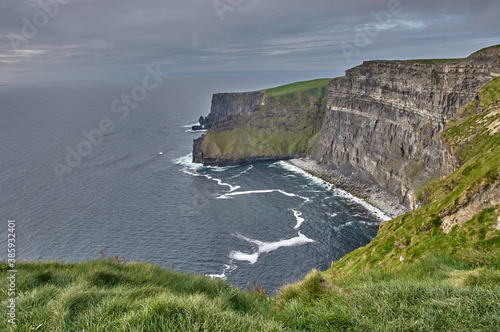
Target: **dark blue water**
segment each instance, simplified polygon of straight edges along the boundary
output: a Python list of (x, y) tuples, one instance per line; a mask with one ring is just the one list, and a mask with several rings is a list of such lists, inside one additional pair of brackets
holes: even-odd
[[(113, 101), (130, 92), (141, 80), (38, 84), (0, 87), (0, 203), (2, 224), (0, 243), (1, 260), (7, 257), (7, 219), (16, 219), (17, 260), (48, 260), (79, 261), (101, 257), (101, 249), (105, 256), (123, 256), (127, 260), (153, 262), (170, 269), (174, 262), (176, 270), (224, 277), (234, 285), (245, 286), (248, 282), (257, 281), (272, 291), (285, 283), (298, 280), (313, 268), (326, 269), (333, 260), (369, 242), (376, 234), (379, 220), (367, 206), (337, 190), (330, 191), (319, 181), (282, 162), (222, 168), (204, 167), (190, 163), (192, 140), (200, 134), (189, 132), (185, 126), (196, 122), (199, 116), (208, 114), (212, 92), (244, 91), (286, 83), (277, 79), (216, 77), (206, 78), (192, 77), (188, 78), (168, 77), (122, 119), (111, 109)], [(104, 118), (104, 124), (113, 126), (97, 145), (80, 143), (88, 139), (83, 132), (98, 129)], [(79, 148), (85, 155), (79, 160), (67, 155)]]

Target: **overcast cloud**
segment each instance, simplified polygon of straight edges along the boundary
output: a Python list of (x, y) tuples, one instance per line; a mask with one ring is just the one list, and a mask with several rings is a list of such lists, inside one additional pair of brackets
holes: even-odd
[(305, 71), (324, 73), (323, 77), (331, 77), (365, 60), (376, 59), (398, 59), (440, 57), (463, 57), (483, 47), (500, 43), (500, 1), (430, 0), (360, 0), (356, 1), (318, 0), (101, 0), (0, 0), (0, 83), (20, 81), (107, 78), (143, 75), (145, 66), (160, 63), (163, 71), (173, 73), (291, 71)]

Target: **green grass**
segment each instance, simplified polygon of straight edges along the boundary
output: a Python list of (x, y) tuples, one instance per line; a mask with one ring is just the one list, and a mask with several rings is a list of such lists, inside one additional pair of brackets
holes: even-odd
[(447, 64), (457, 64), (466, 58), (451, 58), (445, 59), (447, 58), (443, 59), (419, 59), (401, 60), (399, 61), (410, 63), (414, 63), (430, 65)]
[(299, 92), (300, 91), (315, 89), (320, 90), (321, 88), (325, 88), (328, 83), (332, 78), (325, 78), (323, 79), (318, 79), (306, 81), (297, 82), (285, 85), (280, 86), (266, 90), (269, 96), (273, 96), (276, 97), (282, 95)]
[[(212, 280), (203, 276), (168, 271), (154, 265), (135, 263), (124, 264), (108, 260), (95, 260), (83, 263), (63, 264), (55, 262), (25, 262), (17, 265), (17, 322), (14, 331), (98, 331), (183, 331), (202, 330), (207, 331), (228, 330), (278, 330), (279, 324), (271, 320), (262, 321), (262, 317), (270, 310), (270, 302), (256, 295), (245, 293), (220, 280)], [(7, 331), (9, 326), (6, 319), (7, 297), (7, 272), (2, 272), (0, 284), (1, 290), (1, 311), (0, 330)]]
[[(376, 270), (353, 275), (344, 273), (340, 270), (323, 273), (314, 270), (301, 282), (283, 287), (276, 297), (271, 298), (261, 293), (247, 292), (233, 287), (221, 280), (213, 280), (202, 276), (169, 271), (154, 265), (137, 263), (121, 263), (101, 259), (87, 262), (66, 264), (51, 262), (24, 262), (17, 265), (17, 324), (11, 327), (5, 319), (0, 320), (0, 330), (5, 331), (255, 331), (389, 331), (397, 330), (414, 331), (494, 331), (500, 324), (500, 271), (487, 266), (477, 268), (465, 261), (434, 253), (419, 261), (390, 271)], [(1, 272), (1, 315), (5, 317), (7, 300), (5, 272)]]

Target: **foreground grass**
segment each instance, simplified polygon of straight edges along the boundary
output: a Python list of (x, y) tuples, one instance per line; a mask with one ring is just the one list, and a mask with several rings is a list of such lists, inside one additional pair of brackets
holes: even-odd
[[(280, 325), (270, 320), (262, 321), (262, 314), (269, 310), (270, 305), (257, 297), (244, 293), (220, 280), (212, 280), (202, 276), (179, 273), (162, 269), (156, 265), (132, 263), (125, 264), (107, 260), (95, 260), (83, 263), (65, 264), (54, 262), (38, 262), (18, 264), (17, 296), (17, 324), (14, 331), (29, 331), (35, 329), (39, 331), (165, 331), (202, 330), (206, 331), (227, 330), (278, 330)], [(6, 279), (4, 271), (1, 282), (2, 296), (2, 318), (0, 322), (0, 330), (6, 331), (8, 327), (5, 311), (7, 307)]]
[[(468, 331), (495, 330), (500, 324), (500, 272), (490, 267), (475, 268), (472, 264), (443, 255), (431, 255), (420, 261), (392, 271), (377, 270), (355, 275), (338, 272), (326, 274), (314, 270), (301, 282), (283, 287), (274, 299), (263, 294), (248, 292), (233, 287), (221, 280), (212, 280), (206, 277), (169, 271), (150, 264), (118, 263), (111, 260), (96, 260), (82, 263), (64, 264), (53, 262), (29, 262), (18, 264), (17, 324), (13, 327), (4, 319), (0, 320), (0, 330), (27, 331), (266, 331), (293, 330), (322, 331), (389, 331), (394, 330), (417, 331)], [(7, 302), (6, 279), (2, 271), (1, 286), (1, 311), (4, 318)]]

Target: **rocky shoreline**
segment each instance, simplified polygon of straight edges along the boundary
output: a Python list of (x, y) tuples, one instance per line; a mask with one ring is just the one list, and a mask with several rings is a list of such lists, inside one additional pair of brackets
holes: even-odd
[(354, 182), (341, 174), (336, 170), (325, 165), (320, 164), (309, 157), (290, 159), (287, 162), (302, 169), (307, 172), (333, 184), (337, 187), (365, 200), (370, 204), (374, 206), (392, 218), (405, 213), (409, 211), (409, 209), (399, 203), (399, 198), (395, 197), (389, 193), (373, 185), (358, 183), (360, 182)]

